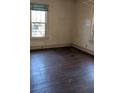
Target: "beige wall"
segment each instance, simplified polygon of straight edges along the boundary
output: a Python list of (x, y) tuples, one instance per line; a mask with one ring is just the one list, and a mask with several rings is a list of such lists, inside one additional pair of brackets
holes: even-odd
[(93, 51), (94, 49), (92, 41), (92, 21), (91, 21), (93, 17), (93, 4), (87, 1), (93, 1), (91, 0), (31, 0), (31, 2), (44, 4), (48, 4), (49, 5), (48, 24), (48, 31), (49, 35), (47, 39), (41, 40), (42, 39), (36, 40), (31, 40), (31, 46), (42, 46), (46, 47), (50, 45), (51, 46), (57, 45), (58, 46), (71, 44), (72, 43), (80, 47)]
[(73, 33), (73, 38), (74, 36), (73, 41), (74, 44), (79, 46), (80, 47), (93, 51), (94, 50), (94, 46), (92, 40), (92, 34), (93, 36), (92, 30), (92, 26), (93, 10), (93, 3), (89, 2), (87, 1), (89, 0), (77, 0), (76, 7), (76, 27), (74, 32)]
[(58, 44), (56, 45), (70, 44), (72, 41), (72, 33), (74, 29), (73, 30), (74, 24), (74, 20), (73, 22), (74, 16), (74, 12), (75, 14), (74, 9), (75, 9), (74, 6), (74, 0), (31, 0), (31, 2), (43, 4), (47, 4), (49, 5), (48, 20), (48, 38), (43, 40), (39, 39), (31, 39), (31, 46), (41, 46), (54, 45)]

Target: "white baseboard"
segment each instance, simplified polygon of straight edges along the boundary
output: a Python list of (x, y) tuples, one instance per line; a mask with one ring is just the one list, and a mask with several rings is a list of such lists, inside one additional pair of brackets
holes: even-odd
[(94, 55), (94, 52), (85, 48), (79, 46), (75, 44), (68, 43), (66, 44), (55, 44), (43, 46), (33, 46), (29, 49), (31, 50), (42, 49), (53, 48), (66, 47), (71, 47), (71, 46), (76, 48), (84, 52), (86, 52), (92, 55)]
[(74, 44), (72, 44), (72, 47), (74, 47), (84, 52), (88, 53), (92, 55), (94, 55), (94, 52), (85, 48), (79, 46)]
[(31, 49), (32, 50), (41, 49), (54, 48), (64, 47), (68, 47), (71, 46), (71, 43), (66, 43), (68, 44), (55, 44), (43, 46), (31, 46), (30, 50)]
[(43, 47), (39, 46), (31, 46), (30, 49), (31, 50), (41, 49)]

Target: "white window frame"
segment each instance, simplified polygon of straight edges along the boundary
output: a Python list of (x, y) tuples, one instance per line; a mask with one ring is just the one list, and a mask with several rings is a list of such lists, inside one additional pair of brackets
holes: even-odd
[[(46, 11), (45, 15), (46, 13), (45, 17), (45, 21), (46, 19), (45, 24), (45, 36), (43, 37), (32, 37), (32, 18), (31, 9), (30, 12), (30, 39), (47, 39), (48, 37), (48, 11)], [(37, 3), (32, 3), (35, 4)]]

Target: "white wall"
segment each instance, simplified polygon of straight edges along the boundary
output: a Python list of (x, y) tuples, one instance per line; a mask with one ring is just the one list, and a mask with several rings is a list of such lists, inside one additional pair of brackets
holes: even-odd
[(93, 35), (92, 30), (92, 21), (91, 21), (93, 17), (93, 3), (88, 2), (88, 0), (77, 0), (76, 5), (76, 12), (77, 10), (76, 15), (76, 27), (74, 32), (73, 33), (73, 38), (74, 36), (73, 41), (73, 43), (78, 46), (89, 50), (94, 51), (94, 46), (92, 42), (92, 33)]
[(49, 34), (48, 38), (43, 40), (39, 39), (38, 41), (38, 39), (32, 40), (31, 38), (31, 46), (40, 46), (55, 45), (61, 45), (70, 44), (72, 41), (72, 33), (74, 29), (73, 30), (74, 24), (74, 20), (73, 22), (75, 12), (74, 11), (75, 7), (74, 9), (74, 0), (31, 0), (31, 2), (42, 4), (47, 4), (49, 5), (48, 18), (48, 32)]
[(89, 50), (92, 51), (94, 50), (93, 43), (91, 42), (92, 40), (92, 33), (91, 28), (92, 24), (91, 21), (93, 17), (93, 4), (92, 4), (88, 2), (90, 0), (31, 0), (31, 2), (44, 4), (48, 4), (49, 5), (48, 20), (48, 32), (49, 38), (42, 40), (41, 39), (37, 40), (31, 40), (31, 46), (42, 46), (46, 47), (50, 45), (51, 46), (57, 45), (57, 46), (61, 45), (59, 46), (64, 45), (62, 46), (68, 45), (72, 43), (78, 46)]

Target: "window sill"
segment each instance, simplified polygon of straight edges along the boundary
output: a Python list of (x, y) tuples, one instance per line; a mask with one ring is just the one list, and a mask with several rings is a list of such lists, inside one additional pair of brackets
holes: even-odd
[(48, 37), (31, 37), (30, 40), (44, 40), (48, 39)]

